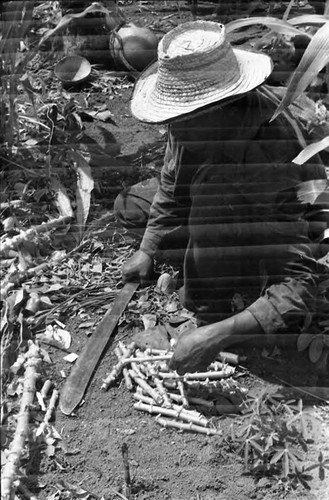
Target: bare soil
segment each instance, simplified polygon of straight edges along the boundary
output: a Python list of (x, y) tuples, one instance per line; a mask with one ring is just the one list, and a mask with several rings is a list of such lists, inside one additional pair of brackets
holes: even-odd
[[(37, 492), (40, 498), (46, 498), (58, 492), (61, 481), (85, 488), (96, 498), (120, 498), (114, 491), (122, 492), (124, 474), (121, 447), (124, 442), (128, 447), (130, 469), (133, 481), (132, 500), (248, 500), (253, 499), (278, 500), (282, 498), (306, 500), (326, 500), (329, 490), (328, 478), (320, 482), (315, 470), (310, 492), (299, 486), (296, 491), (285, 492), (284, 482), (268, 478), (256, 478), (244, 472), (243, 459), (229, 440), (232, 422), (239, 428), (242, 423), (241, 416), (218, 416), (217, 420), (223, 432), (222, 437), (211, 437), (161, 428), (152, 416), (133, 409), (134, 399), (121, 382), (104, 393), (100, 389), (102, 381), (116, 361), (113, 350), (118, 340), (123, 339), (126, 343), (142, 324), (127, 314), (101, 360), (86, 393), (84, 403), (71, 418), (63, 415), (57, 409), (54, 425), (63, 438), (53, 457), (36, 454), (27, 471), (30, 489)], [(128, 88), (119, 88), (110, 105), (116, 125), (108, 123), (97, 126), (93, 123), (86, 123), (86, 134), (105, 147), (110, 143), (104, 136), (102, 128), (113, 136), (113, 141), (121, 145), (121, 153), (109, 163), (95, 162), (93, 169), (97, 185), (92, 212), (104, 213), (111, 208), (115, 195), (122, 187), (159, 172), (165, 139), (164, 131), (159, 127), (139, 123), (130, 116), (129, 105), (132, 85), (128, 83)], [(322, 420), (321, 431), (310, 445), (307, 464), (316, 461), (320, 450), (329, 457), (329, 408), (321, 401), (292, 389), (289, 385), (302, 388), (322, 387), (328, 400), (329, 381), (319, 375), (305, 353), (297, 353), (294, 345), (281, 345), (279, 356), (265, 357), (264, 353), (273, 351), (273, 345), (264, 352), (264, 346), (254, 345), (234, 350), (246, 357), (241, 372), (246, 374), (239, 380), (249, 389), (250, 395), (256, 396), (264, 392), (281, 393), (296, 400), (301, 396)], [(157, 28), (159, 36), (181, 22), (192, 19), (189, 9), (177, 10), (176, 2), (153, 2), (127, 3), (123, 9), (128, 19)], [(63, 360), (63, 353), (53, 348), (48, 349), (52, 362), (46, 375), (60, 388), (64, 382), (63, 373), (69, 375), (70, 365)], [(88, 339), (86, 331), (79, 328), (79, 318), (66, 325), (72, 334), (73, 342), (71, 350), (79, 354)], [(103, 104), (107, 94), (92, 92), (89, 98), (89, 106)], [(240, 9), (222, 17), (223, 22), (244, 15), (246, 4), (242, 1)], [(254, 28), (245, 33), (247, 46), (252, 38), (259, 36), (260, 30)], [(200, 11), (200, 18), (214, 19), (211, 6)], [(105, 311), (101, 309), (92, 319), (99, 320)], [(66, 497), (63, 492), (55, 494), (55, 498)], [(265, 8), (269, 2), (260, 3), (260, 8)], [(78, 92), (87, 91), (83, 87)]]

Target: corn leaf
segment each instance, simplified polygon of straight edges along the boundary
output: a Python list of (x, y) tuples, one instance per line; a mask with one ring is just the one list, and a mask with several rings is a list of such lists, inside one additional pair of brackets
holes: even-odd
[(322, 25), (326, 23), (329, 19), (329, 16), (314, 14), (307, 14), (309, 15), (304, 15), (298, 16), (294, 18), (289, 19), (289, 24), (295, 26), (308, 25), (306, 26), (315, 25)]
[(233, 21), (228, 23), (225, 27), (228, 34), (234, 31), (248, 26), (260, 24), (265, 26), (278, 33), (291, 36), (299, 34), (304, 33), (304, 32), (293, 26), (288, 22), (278, 19), (274, 17), (255, 17), (251, 18), (244, 18)]
[(314, 79), (317, 75), (329, 61), (329, 22), (325, 23), (313, 37), (305, 52), (290, 81), (283, 99), (274, 114), (271, 120), (273, 120), (295, 100), (307, 87)]
[(326, 192), (328, 185), (327, 179), (313, 179), (315, 180), (304, 181), (297, 186), (297, 197), (300, 202), (305, 204), (309, 204), (313, 205), (318, 199), (321, 194)]
[(304, 164), (307, 161), (312, 157), (320, 152), (329, 148), (329, 136), (328, 136), (317, 142), (313, 143), (309, 145), (301, 151), (298, 156), (293, 159), (293, 163), (300, 165)]
[(115, 14), (111, 11), (107, 9), (100, 3), (95, 2), (89, 6), (82, 12), (75, 14), (67, 14), (61, 18), (59, 22), (56, 27), (46, 32), (39, 42), (40, 47), (49, 37), (62, 30), (66, 28), (70, 24), (73, 19), (78, 19), (83, 18), (90, 13), (101, 12), (108, 16), (112, 17), (117, 24), (122, 20), (122, 15), (120, 11), (121, 10), (117, 10)]

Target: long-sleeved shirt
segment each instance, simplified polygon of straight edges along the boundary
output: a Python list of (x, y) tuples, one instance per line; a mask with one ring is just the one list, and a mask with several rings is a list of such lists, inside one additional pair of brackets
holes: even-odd
[[(199, 317), (209, 322), (219, 320), (232, 313), (232, 304), (237, 293), (244, 298), (249, 310), (256, 318), (265, 332), (271, 333), (301, 324), (305, 315), (313, 311), (316, 286), (317, 265), (315, 257), (317, 246), (311, 239), (311, 229), (307, 214), (310, 208), (308, 192), (315, 186), (322, 191), (326, 189), (326, 173), (324, 167), (317, 158), (301, 166), (292, 163), (293, 158), (302, 150), (294, 128), (284, 115), (269, 123), (275, 107), (260, 88), (221, 109), (214, 107), (187, 122), (183, 120), (170, 124), (168, 132), (168, 142), (159, 187), (153, 202), (146, 231), (140, 249), (153, 257), (165, 235), (176, 226), (187, 225), (189, 230), (189, 242), (185, 253), (184, 272), (185, 303), (188, 308), (197, 312)], [(324, 229), (326, 225), (324, 220), (315, 230)]]

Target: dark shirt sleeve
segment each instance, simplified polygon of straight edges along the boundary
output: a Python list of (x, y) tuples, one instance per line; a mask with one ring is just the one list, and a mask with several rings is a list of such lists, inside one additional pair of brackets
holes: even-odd
[(161, 181), (151, 207), (148, 223), (140, 248), (144, 252), (150, 256), (154, 257), (162, 241), (175, 224), (177, 213), (177, 202), (174, 196), (176, 174), (179, 161), (179, 147), (169, 130), (169, 133), (163, 167), (161, 173)]

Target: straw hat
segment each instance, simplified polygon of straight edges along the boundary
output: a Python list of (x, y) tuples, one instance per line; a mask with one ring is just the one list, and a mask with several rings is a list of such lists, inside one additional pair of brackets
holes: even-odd
[(233, 48), (225, 37), (225, 29), (223, 25), (209, 21), (195, 21), (185, 23), (173, 29), (163, 37), (158, 46), (158, 61), (147, 68), (140, 76), (136, 82), (131, 102), (131, 112), (139, 120), (151, 123), (159, 123), (171, 120), (213, 103), (248, 92), (263, 83), (272, 71), (272, 61), (267, 55)]

